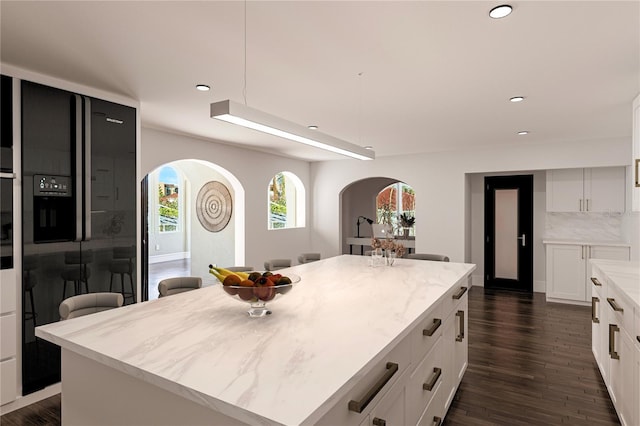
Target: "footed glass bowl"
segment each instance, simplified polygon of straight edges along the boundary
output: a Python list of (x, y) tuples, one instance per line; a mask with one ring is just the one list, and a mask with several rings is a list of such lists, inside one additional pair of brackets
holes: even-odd
[[(299, 282), (301, 278), (294, 274), (288, 274), (284, 275), (274, 274), (273, 275), (280, 278), (271, 280), (271, 279), (262, 280), (258, 279), (252, 286), (246, 285), (223, 285), (219, 286), (231, 297), (241, 302), (249, 303), (250, 308), (247, 312), (250, 317), (263, 317), (272, 313), (272, 311), (266, 307), (267, 302), (271, 303), (280, 298), (291, 290), (295, 283)], [(287, 278), (291, 281), (287, 283), (288, 280), (282, 280), (283, 276)]]

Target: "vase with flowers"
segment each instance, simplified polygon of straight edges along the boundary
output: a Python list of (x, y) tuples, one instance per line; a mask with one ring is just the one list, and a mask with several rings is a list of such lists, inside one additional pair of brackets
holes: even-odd
[(403, 235), (404, 239), (408, 239), (410, 231), (410, 230), (415, 224), (415, 217), (405, 212), (400, 215), (399, 220), (400, 224), (403, 229)]

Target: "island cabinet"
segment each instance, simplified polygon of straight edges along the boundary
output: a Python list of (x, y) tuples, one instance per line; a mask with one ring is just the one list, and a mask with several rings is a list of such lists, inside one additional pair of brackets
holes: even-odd
[(636, 262), (620, 262), (595, 259), (591, 278), (594, 286), (592, 303), (592, 348), (595, 359), (621, 423), (625, 425), (636, 425), (640, 423), (640, 415), (637, 402), (640, 398), (640, 366), (638, 360), (640, 356), (640, 342), (637, 316), (640, 310), (640, 265)]
[(627, 243), (607, 242), (543, 240), (546, 250), (546, 297), (548, 301), (588, 305), (592, 300), (592, 284), (589, 278), (591, 274), (591, 268), (590, 259), (629, 260), (630, 248)]
[(461, 285), (453, 288), (447, 293), (441, 302), (433, 306), (409, 334), (370, 374), (359, 381), (317, 424), (323, 425), (433, 425), (442, 422), (465, 372), (468, 361), (468, 342), (465, 332), (468, 327), (468, 308), (467, 285)]
[(278, 271), (284, 275), (294, 273), (302, 278), (289, 293), (270, 302), (273, 314), (262, 318), (248, 318), (245, 311), (249, 308), (214, 286), (36, 328), (39, 336), (62, 346), (62, 424), (196, 425), (201, 424), (320, 425), (433, 425), (442, 422), (467, 366), (468, 283), (475, 264), (398, 259), (392, 267), (370, 267), (367, 257), (342, 255)]
[(626, 172), (624, 167), (600, 167), (596, 168), (556, 169), (548, 170), (546, 177), (546, 199), (548, 212), (625, 212), (625, 178)]

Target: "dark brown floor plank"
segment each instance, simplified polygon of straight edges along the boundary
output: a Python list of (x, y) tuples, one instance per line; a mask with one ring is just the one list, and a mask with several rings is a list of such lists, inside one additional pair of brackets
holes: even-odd
[(469, 292), (469, 362), (467, 370), (445, 419), (445, 425), (620, 425), (619, 420), (591, 353), (591, 327), (589, 307), (551, 303), (547, 303), (543, 294), (528, 294), (473, 287)]

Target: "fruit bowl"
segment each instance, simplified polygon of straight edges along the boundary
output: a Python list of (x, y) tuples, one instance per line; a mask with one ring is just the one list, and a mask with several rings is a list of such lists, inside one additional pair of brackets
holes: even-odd
[(272, 311), (266, 307), (267, 302), (271, 303), (288, 293), (301, 278), (294, 274), (287, 273), (286, 275), (268, 272), (234, 273), (224, 273), (222, 268), (217, 268), (217, 271), (210, 268), (210, 272), (217, 277), (221, 284), (223, 291), (233, 298), (241, 302), (249, 303), (250, 309), (247, 311), (250, 317), (263, 317), (272, 313)]

